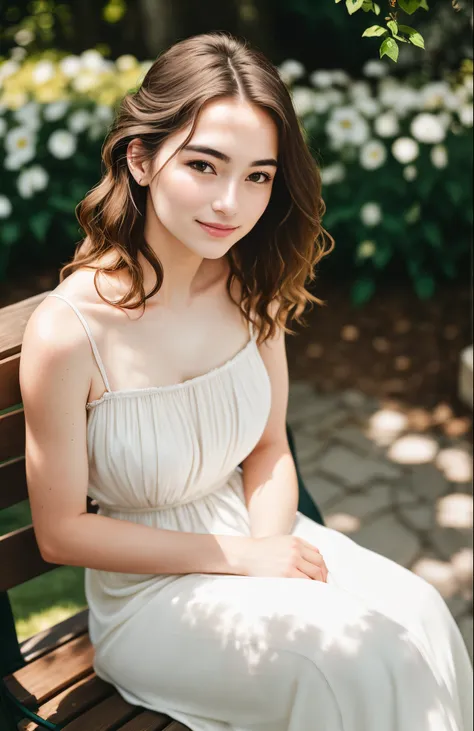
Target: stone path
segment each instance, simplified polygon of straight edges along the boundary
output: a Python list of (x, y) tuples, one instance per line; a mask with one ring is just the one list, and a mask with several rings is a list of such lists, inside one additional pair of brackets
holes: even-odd
[(360, 544), (388, 557), (422, 576), (436, 586), (445, 598), (462, 632), (472, 658), (473, 634), (472, 574), (473, 570), (473, 532), (472, 450), (470, 443), (422, 428), (415, 431), (401, 411), (384, 408), (375, 400), (355, 391), (346, 391), (336, 394), (320, 394), (308, 383), (294, 380), (290, 385), (288, 420), (293, 430), (300, 467), (306, 486), (323, 513), (326, 524), (349, 535)]

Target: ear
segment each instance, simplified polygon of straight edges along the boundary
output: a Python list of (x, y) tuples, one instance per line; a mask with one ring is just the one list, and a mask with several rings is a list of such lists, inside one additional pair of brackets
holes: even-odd
[(143, 152), (144, 152), (142, 143), (140, 139), (136, 138), (129, 143), (127, 149), (127, 162), (130, 172), (138, 184), (144, 186), (148, 185), (148, 180), (147, 175), (149, 167), (148, 161), (143, 160)]

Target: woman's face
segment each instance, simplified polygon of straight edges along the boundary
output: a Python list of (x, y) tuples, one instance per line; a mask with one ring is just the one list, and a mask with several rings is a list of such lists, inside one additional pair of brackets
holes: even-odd
[[(151, 208), (160, 224), (174, 237), (199, 256), (206, 258), (218, 258), (224, 256), (229, 249), (252, 229), (265, 211), (270, 199), (276, 168), (278, 149), (278, 135), (276, 126), (270, 116), (260, 108), (233, 98), (226, 98), (209, 102), (201, 111), (194, 134), (186, 147), (167, 163), (161, 172), (156, 173), (187, 136), (191, 126), (167, 139), (154, 160), (146, 169), (142, 184), (149, 184), (147, 215)], [(219, 237), (214, 230), (203, 227), (201, 223), (218, 224), (234, 228)]]

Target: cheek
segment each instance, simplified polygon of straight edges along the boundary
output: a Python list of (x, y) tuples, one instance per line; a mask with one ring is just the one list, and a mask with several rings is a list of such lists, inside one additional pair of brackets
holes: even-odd
[(168, 212), (172, 214), (174, 208), (179, 215), (186, 208), (193, 209), (200, 205), (205, 198), (206, 193), (203, 186), (185, 171), (172, 171), (167, 177), (162, 179), (157, 187), (153, 196), (157, 212), (164, 209)]

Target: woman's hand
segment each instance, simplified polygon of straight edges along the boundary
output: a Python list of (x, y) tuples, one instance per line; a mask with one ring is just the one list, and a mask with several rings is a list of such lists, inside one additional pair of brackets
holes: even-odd
[(328, 573), (327, 567), (318, 548), (303, 539), (289, 535), (279, 535), (261, 538), (250, 538), (246, 548), (243, 563), (245, 575), (258, 577), (276, 577), (310, 579), (326, 582)]

